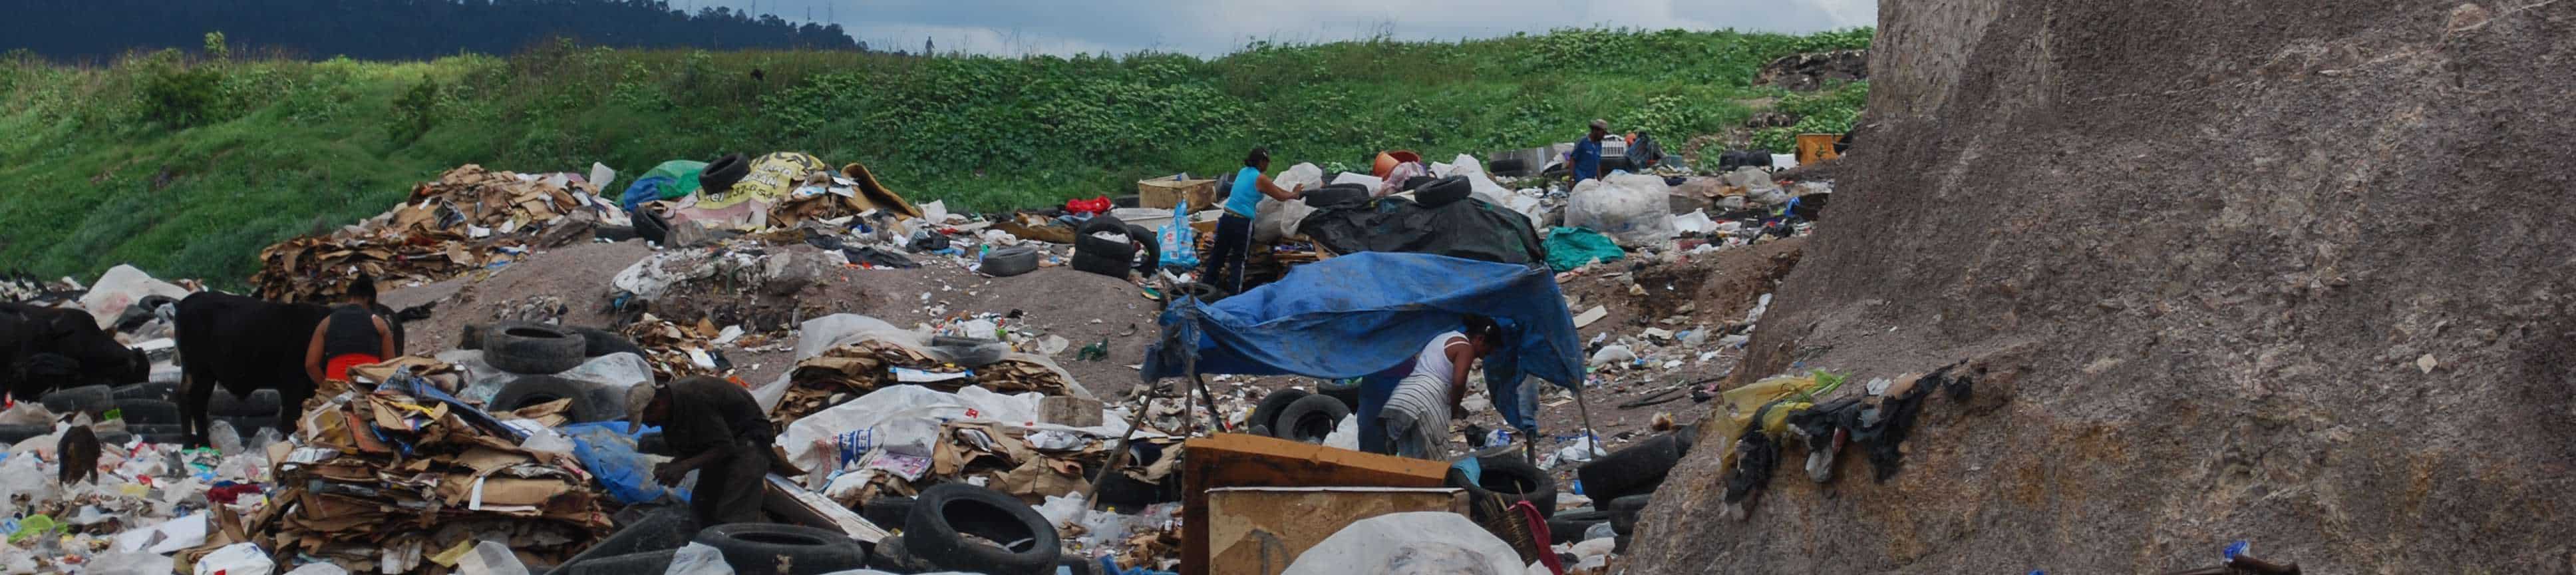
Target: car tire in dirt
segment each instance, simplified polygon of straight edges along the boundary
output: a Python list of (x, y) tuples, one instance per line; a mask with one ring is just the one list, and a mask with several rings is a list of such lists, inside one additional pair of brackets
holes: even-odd
[(91, 385), (48, 392), (39, 397), (39, 401), (47, 410), (59, 415), (79, 411), (96, 414), (113, 408), (115, 403), (113, 387), (105, 385)]
[(1339, 424), (1342, 419), (1350, 416), (1351, 411), (1341, 400), (1325, 395), (1310, 395), (1291, 402), (1280, 414), (1273, 428), (1274, 436), (1283, 439), (1320, 444)]
[(640, 356), (646, 356), (645, 351), (630, 340), (614, 332), (600, 329), (583, 327), (565, 328), (582, 338), (584, 342), (583, 354), (587, 359), (619, 353), (630, 353)]
[(868, 552), (856, 541), (843, 534), (805, 526), (763, 523), (734, 523), (709, 527), (699, 532), (694, 541), (717, 549), (737, 572), (790, 575), (822, 574), (865, 568)]
[(1137, 258), (1136, 269), (1141, 273), (1150, 274), (1160, 266), (1159, 235), (1154, 231), (1138, 225), (1130, 225), (1125, 226), (1132, 241), (1139, 245), (1141, 256)]
[(1551, 475), (1524, 461), (1517, 454), (1479, 458), (1480, 473), (1475, 482), (1466, 481), (1463, 472), (1453, 469), (1449, 478), (1451, 486), (1465, 489), (1472, 499), (1481, 500), (1490, 497), (1500, 498), (1505, 508), (1518, 501), (1528, 501), (1545, 517), (1556, 513), (1557, 487)]
[(731, 187), (747, 177), (750, 166), (749, 158), (739, 153), (726, 155), (706, 165), (699, 176), (702, 193), (723, 194), (728, 193)]
[(533, 375), (551, 375), (577, 367), (585, 360), (586, 340), (579, 335), (556, 326), (526, 323), (511, 323), (487, 329), (481, 335), (485, 361), (492, 367), (513, 373)]
[(915, 497), (891, 496), (880, 496), (864, 501), (857, 510), (862, 517), (882, 528), (891, 530), (903, 528), (908, 519), (910, 510), (915, 502)]
[(1471, 197), (1473, 188), (1465, 176), (1446, 176), (1423, 185), (1416, 191), (1416, 203), (1422, 207), (1435, 208)]
[(1588, 496), (1597, 501), (1654, 491), (1680, 458), (1680, 441), (1668, 434), (1653, 437), (1626, 448), (1605, 455), (1580, 467), (1577, 474)]
[(670, 227), (666, 217), (649, 208), (640, 208), (629, 213), (635, 236), (653, 244), (666, 244)]
[(608, 410), (599, 405), (592, 388), (596, 384), (547, 375), (526, 375), (506, 383), (486, 404), (492, 411), (511, 411), (563, 399), (571, 399), (563, 413), (569, 423), (589, 423), (613, 419)]
[(120, 418), (131, 424), (181, 424), (180, 408), (173, 402), (155, 399), (123, 399), (115, 401), (115, 409), (120, 412)]
[[(1026, 503), (994, 490), (961, 483), (947, 483), (931, 487), (920, 494), (907, 519), (903, 543), (913, 556), (936, 563), (939, 568), (999, 575), (1037, 575), (1052, 572), (1061, 555), (1061, 542), (1053, 525)], [(967, 541), (966, 534), (998, 543), (1001, 547)]]
[(566, 561), (558, 573), (575, 572), (572, 567), (586, 562), (657, 550), (667, 554), (673, 549), (686, 545), (699, 530), (687, 507), (675, 505), (661, 507), (641, 513), (631, 521), (625, 522), (613, 533)]
[(935, 568), (915, 557), (909, 550), (902, 534), (884, 536), (871, 550), (869, 568), (896, 573), (916, 573), (937, 570)]
[(1639, 513), (1649, 502), (1652, 494), (1640, 494), (1620, 497), (1609, 501), (1606, 507), (1614, 533), (1623, 536), (1633, 534)]
[(661, 573), (667, 570), (676, 555), (677, 549), (668, 549), (588, 559), (566, 565), (559, 571), (567, 575), (626, 575), (640, 573)]
[(1278, 421), (1279, 416), (1290, 405), (1298, 400), (1311, 395), (1303, 390), (1292, 388), (1285, 388), (1270, 392), (1259, 402), (1247, 421), (1247, 425), (1257, 426), (1274, 431), (1279, 428)]
[(1547, 522), (1551, 537), (1551, 544), (1563, 544), (1581, 541), (1591, 526), (1609, 521), (1611, 516), (1608, 511), (1588, 510), (1561, 512), (1549, 518)]
[(274, 418), (281, 409), (282, 402), (281, 393), (274, 389), (258, 389), (246, 396), (237, 396), (228, 390), (219, 388), (212, 390), (207, 406), (209, 415), (220, 417), (235, 417), (262, 416)]
[(112, 393), (115, 400), (145, 399), (165, 401), (175, 401), (177, 397), (177, 382), (146, 382), (115, 387)]
[(995, 250), (983, 257), (979, 271), (984, 274), (995, 277), (1009, 277), (1025, 274), (1035, 270), (1039, 262), (1039, 250), (1031, 246), (1013, 246)]
[(1122, 279), (1127, 278), (1132, 270), (1129, 263), (1130, 258), (1115, 258), (1094, 252), (1077, 252), (1070, 261), (1069, 266), (1077, 270)]

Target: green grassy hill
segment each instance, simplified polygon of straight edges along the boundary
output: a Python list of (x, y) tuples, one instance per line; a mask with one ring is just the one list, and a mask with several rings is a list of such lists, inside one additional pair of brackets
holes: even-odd
[(16, 53), (0, 61), (0, 270), (88, 279), (116, 263), (131, 262), (163, 277), (201, 277), (225, 286), (242, 285), (266, 244), (383, 212), (418, 183), (461, 163), (515, 171), (584, 171), (598, 161), (631, 176), (663, 161), (793, 149), (872, 166), (889, 186), (917, 201), (947, 200), (952, 209), (995, 210), (1132, 192), (1134, 179), (1177, 172), (1214, 173), (1235, 167), (1245, 149), (1266, 144), (1283, 160), (1364, 164), (1376, 149), (1415, 149), (1435, 158), (1570, 140), (1591, 117), (1663, 135), (1670, 142), (1736, 125), (1753, 111), (1740, 102), (1773, 98), (1810, 114), (1810, 129), (1848, 127), (1865, 85), (1809, 97), (1749, 86), (1757, 69), (1779, 55), (1867, 45), (1869, 29), (1800, 36), (1723, 32), (1574, 30), (1456, 43), (1369, 41), (1300, 46), (1258, 44), (1214, 60), (1167, 54), (1072, 58), (908, 57), (830, 52), (627, 51), (564, 45), (506, 58), (466, 54), (428, 62), (252, 61), (225, 58), (218, 42), (201, 52), (136, 54), (107, 67), (63, 68)]

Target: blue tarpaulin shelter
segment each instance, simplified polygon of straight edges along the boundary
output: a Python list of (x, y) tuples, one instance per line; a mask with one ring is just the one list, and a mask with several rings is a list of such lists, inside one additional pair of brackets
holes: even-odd
[(1179, 299), (1159, 318), (1164, 336), (1149, 350), (1141, 371), (1146, 381), (1188, 376), (1191, 369), (1203, 374), (1299, 375), (1329, 379), (1363, 377), (1388, 370), (1410, 361), (1434, 335), (1461, 328), (1463, 314), (1492, 317), (1505, 326), (1506, 345), (1484, 359), (1488, 388), (1506, 419), (1527, 430), (1536, 428), (1529, 406), (1502, 399), (1518, 397), (1523, 374), (1573, 389), (1581, 383), (1583, 364), (1576, 331), (1551, 271), (1543, 265), (1499, 263), (1420, 253), (1360, 252), (1298, 267), (1278, 281), (1214, 303)]

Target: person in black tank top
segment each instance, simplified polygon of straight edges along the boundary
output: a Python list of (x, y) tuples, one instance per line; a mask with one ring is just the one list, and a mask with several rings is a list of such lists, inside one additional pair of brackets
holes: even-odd
[(317, 385), (325, 380), (345, 378), (344, 373), (326, 373), (325, 365), (334, 360), (348, 356), (372, 358), (368, 363), (389, 359), (396, 355), (390, 328), (382, 318), (373, 313), (376, 291), (371, 278), (361, 277), (351, 282), (344, 293), (343, 300), (313, 331), (305, 359), (307, 373)]

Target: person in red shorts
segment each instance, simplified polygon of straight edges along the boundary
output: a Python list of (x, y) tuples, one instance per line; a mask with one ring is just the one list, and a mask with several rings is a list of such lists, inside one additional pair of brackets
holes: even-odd
[(398, 355), (391, 327), (373, 311), (377, 290), (371, 278), (359, 277), (352, 281), (344, 292), (342, 301), (313, 331), (306, 355), (305, 363), (308, 374), (317, 385), (326, 381), (349, 381), (348, 370), (352, 367), (378, 363)]

